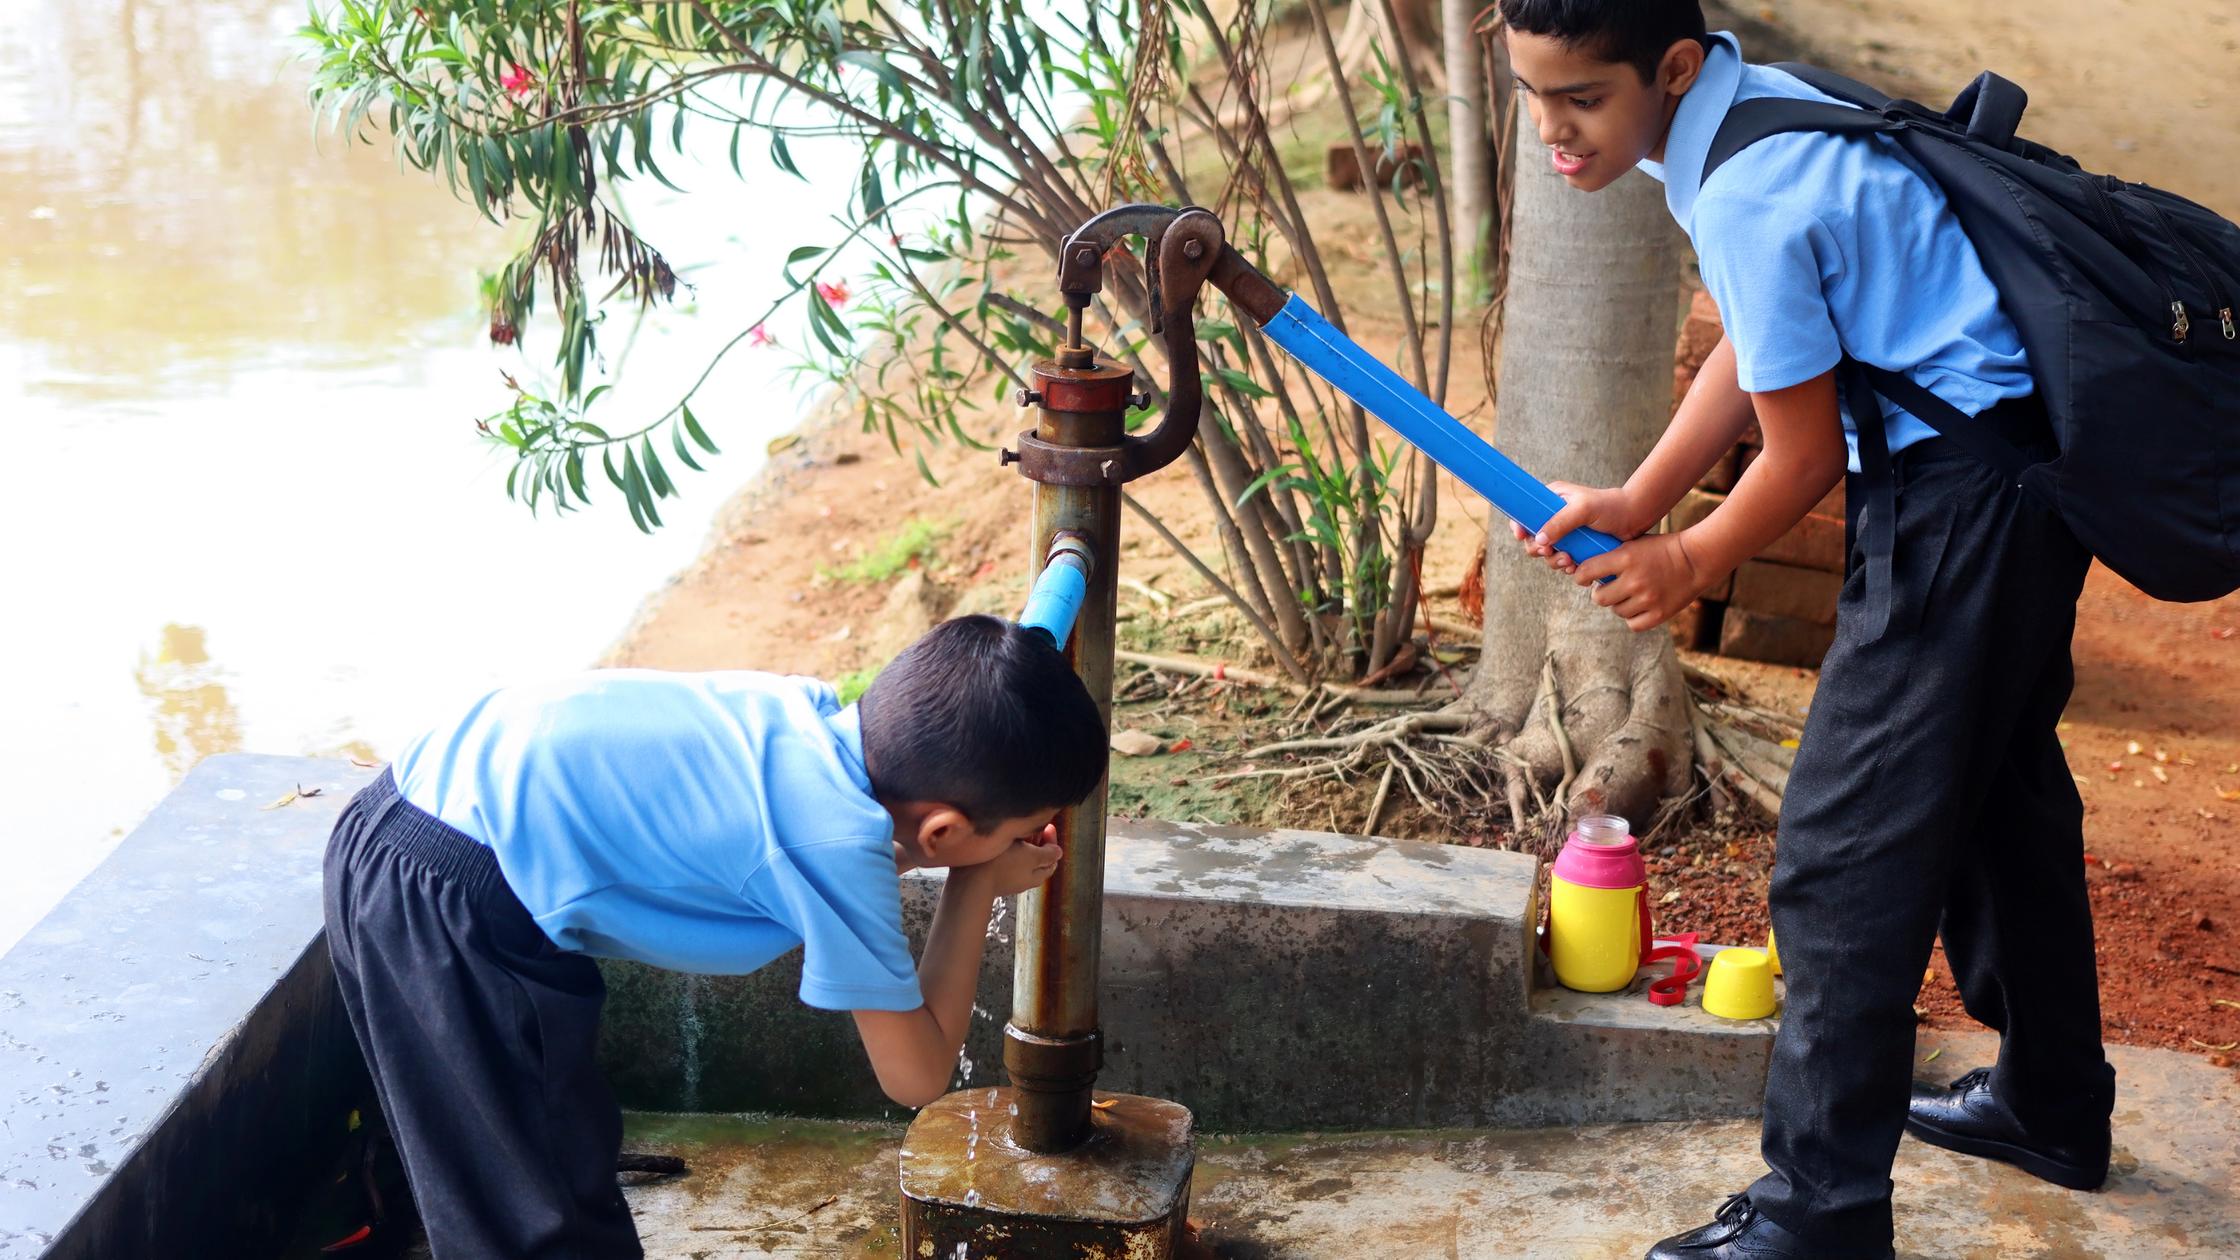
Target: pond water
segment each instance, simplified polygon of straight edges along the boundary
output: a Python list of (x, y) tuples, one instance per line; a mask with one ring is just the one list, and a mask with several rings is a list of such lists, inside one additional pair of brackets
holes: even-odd
[[(521, 228), (489, 225), (427, 175), (396, 167), (385, 142), (369, 147), (313, 135), (300, 51), (301, 0), (18, 0), (0, 7), (0, 419), (10, 483), (0, 499), (0, 645), (13, 672), (0, 723), (0, 949), (12, 943), (201, 756), (229, 751), (385, 757), (440, 708), (505, 679), (587, 665), (622, 630), (643, 597), (691, 558), (717, 508), (805, 408), (782, 349), (735, 352), (694, 409), (725, 452), (706, 474), (682, 473), (683, 500), (651, 538), (636, 531), (616, 494), (567, 519), (535, 519), (502, 494), (508, 462), (472, 424), (505, 402), (500, 370), (535, 382), (553, 343), (532, 328), (528, 358), (487, 345), (476, 271), (496, 268)], [(663, 164), (696, 198), (629, 190), (629, 208), (693, 289), (640, 331), (604, 418), (617, 422), (663, 411), (714, 351), (774, 297), (779, 265), (792, 245), (825, 238), (848, 185), (846, 153), (796, 147), (809, 186), (759, 166), (735, 179), (717, 144), (712, 165)]]

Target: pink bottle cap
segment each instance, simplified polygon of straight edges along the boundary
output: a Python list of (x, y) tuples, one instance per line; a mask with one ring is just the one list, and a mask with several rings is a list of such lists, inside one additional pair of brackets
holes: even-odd
[(1642, 886), (1646, 881), (1646, 871), (1637, 840), (1629, 834), (1627, 820), (1606, 814), (1582, 817), (1552, 866), (1554, 876), (1581, 888), (1620, 889)]

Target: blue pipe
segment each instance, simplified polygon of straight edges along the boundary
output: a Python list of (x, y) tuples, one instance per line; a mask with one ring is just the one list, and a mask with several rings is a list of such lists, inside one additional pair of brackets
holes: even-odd
[(1090, 562), (1086, 547), (1062, 538), (1054, 544), (1046, 565), (1032, 587), (1025, 607), (1018, 620), (1024, 627), (1045, 633), (1056, 647), (1063, 649), (1069, 640), (1087, 591)]
[[(1338, 330), (1294, 294), (1262, 330), (1295, 359), (1349, 397), (1529, 531), (1537, 533), (1564, 504), (1563, 499)], [(1618, 549), (1620, 540), (1596, 530), (1582, 527), (1557, 540), (1556, 547), (1579, 562)]]

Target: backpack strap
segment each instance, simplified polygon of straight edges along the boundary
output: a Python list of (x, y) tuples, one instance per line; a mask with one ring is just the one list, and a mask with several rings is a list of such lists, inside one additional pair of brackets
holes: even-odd
[(1846, 355), (1839, 365), (1837, 383), (1853, 419), (1866, 501), (1858, 514), (1859, 527), (1854, 540), (1863, 554), (1866, 593), (1864, 642), (1879, 640), (1890, 622), (1895, 595), (1893, 562), (1896, 532), (1895, 476), (1880, 407), (1865, 364)]
[(1772, 135), (1803, 131), (1843, 135), (1863, 135), (1894, 132), (1905, 124), (1876, 110), (1837, 103), (1780, 97), (1757, 97), (1735, 103), (1720, 126), (1704, 162), (1701, 180), (1707, 182), (1714, 171), (1741, 151)]
[(1867, 109), (1879, 111), (1900, 102), (1864, 83), (1808, 63), (1790, 61), (1771, 64), (1771, 68), (1786, 73), (1825, 94)]
[[(2017, 485), (2022, 485), (2024, 472), (2035, 463), (2022, 450), (1976, 417), (1971, 417), (1904, 374), (1876, 366), (1862, 365), (1872, 391), (1891, 401)], [(1859, 413), (1854, 410), (1854, 422), (1859, 423)]]
[(1897, 513), (1895, 475), (1879, 398), (1888, 399), (2018, 486), (2034, 461), (1982, 417), (1971, 417), (1904, 374), (1845, 356), (1838, 368), (1838, 384), (1856, 431), (1865, 500), (1855, 541), (1862, 553), (1866, 572), (1865, 641), (1878, 640), (1890, 622), (1896, 593), (1893, 564)]

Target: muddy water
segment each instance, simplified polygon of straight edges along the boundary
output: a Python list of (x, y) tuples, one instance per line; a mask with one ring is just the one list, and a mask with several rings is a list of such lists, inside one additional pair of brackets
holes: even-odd
[[(302, 0), (16, 0), (0, 7), (0, 424), (8, 476), (0, 501), (0, 642), (7, 668), (0, 733), (0, 948), (12, 943), (198, 758), (226, 751), (386, 756), (437, 708), (505, 678), (586, 664), (621, 630), (640, 598), (689, 559), (715, 509), (803, 407), (778, 351), (736, 354), (695, 409), (727, 452), (706, 475), (683, 474), (687, 498), (656, 537), (638, 534), (616, 501), (564, 520), (535, 520), (502, 496), (506, 463), (477, 437), (471, 420), (503, 404), (500, 369), (535, 382), (553, 342), (531, 330), (531, 358), (486, 346), (475, 274), (500, 262), (511, 237), (378, 148), (313, 139), (296, 39)], [(695, 202), (631, 191), (629, 207), (694, 287), (688, 309), (649, 321), (632, 344), (608, 425), (662, 411), (712, 351), (767, 304), (785, 251), (818, 235), (838, 198), (750, 169), (748, 186), (704, 168), (678, 182), (715, 191)], [(841, 157), (806, 154), (812, 176)]]

